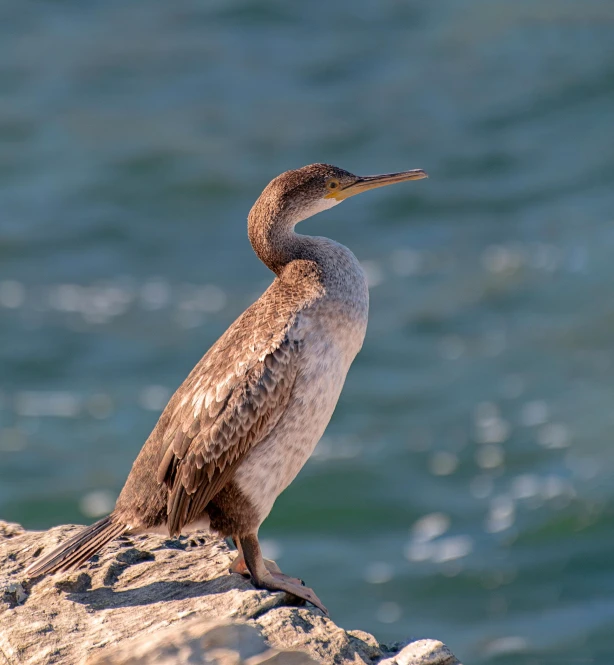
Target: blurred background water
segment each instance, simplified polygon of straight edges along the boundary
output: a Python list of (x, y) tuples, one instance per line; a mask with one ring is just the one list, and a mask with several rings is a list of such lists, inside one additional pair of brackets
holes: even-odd
[(245, 215), (265, 184), (279, 172), (315, 161), (331, 162), (359, 174), (422, 167), (431, 179), (361, 196), (306, 223), (301, 232), (330, 236), (350, 246), (368, 271), (371, 289), (370, 329), (327, 433), (301, 475), (279, 500), (262, 531), (268, 553), (315, 588), (341, 626), (370, 630), (383, 641), (426, 635), (444, 640), (467, 664), (606, 663), (614, 653), (613, 479), (614, 373), (614, 4), (609, 0), (475, 0), (429, 3), (398, 0), (293, 3), (270, 0), (193, 0), (87, 3), (0, 3), (0, 517), (33, 528), (92, 520), (110, 510), (130, 467), (168, 397), (219, 334), (270, 283), (271, 275), (255, 258), (246, 238)]

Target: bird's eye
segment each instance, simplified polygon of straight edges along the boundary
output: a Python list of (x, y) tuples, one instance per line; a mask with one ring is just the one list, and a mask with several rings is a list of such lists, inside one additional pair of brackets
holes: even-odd
[(331, 180), (327, 183), (327, 187), (332, 190), (337, 188), (339, 186), (339, 182), (336, 180)]

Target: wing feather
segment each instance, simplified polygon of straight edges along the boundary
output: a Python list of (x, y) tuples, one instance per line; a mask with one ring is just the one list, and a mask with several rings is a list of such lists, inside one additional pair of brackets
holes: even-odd
[[(297, 360), (301, 347), (300, 340), (293, 340), (287, 330), (283, 339), (262, 357), (242, 366), (232, 374), (224, 375), (223, 384), (201, 383), (196, 390), (207, 390), (208, 400), (199, 400), (197, 394), (181, 401), (181, 405), (172, 416), (165, 441), (166, 451), (161, 460), (157, 475), (158, 481), (166, 483), (168, 490), (167, 512), (169, 532), (176, 536), (185, 525), (201, 516), (206, 506), (229, 480), (233, 472), (250, 448), (267, 435), (279, 420), (288, 402), (298, 368)], [(194, 410), (193, 402), (202, 405), (200, 410)]]

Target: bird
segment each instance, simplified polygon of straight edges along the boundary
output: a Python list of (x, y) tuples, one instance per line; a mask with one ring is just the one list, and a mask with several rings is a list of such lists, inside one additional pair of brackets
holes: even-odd
[(367, 327), (369, 296), (366, 275), (357, 258), (347, 247), (328, 238), (297, 234), (296, 224), (353, 196), (375, 188), (428, 177), (423, 169), (361, 177), (332, 165), (317, 163), (281, 173), (266, 186), (248, 214), (248, 237), (256, 256), (276, 275), (267, 290), (235, 320), (196, 365), (171, 398), (134, 463), (111, 514), (85, 528), (47, 554), (34, 560), (24, 572), (27, 578), (76, 569), (113, 539), (126, 534), (160, 533), (174, 537), (202, 528), (221, 538), (231, 537), (238, 551), (229, 571), (250, 577), (255, 588), (288, 593), (296, 603), (309, 602), (326, 614), (327, 610), (313, 590), (299, 579), (283, 574), (275, 562), (263, 558), (257, 532), (279, 496), (305, 464), (328, 425), (353, 360), (362, 347)]

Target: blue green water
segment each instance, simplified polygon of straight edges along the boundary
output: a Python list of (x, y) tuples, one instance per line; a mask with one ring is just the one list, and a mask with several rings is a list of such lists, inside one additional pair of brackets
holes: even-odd
[(370, 273), (371, 324), (329, 429), (312, 460), (278, 502), (260, 534), (285, 571), (305, 578), (343, 627), (368, 629), (383, 641), (430, 635), (446, 642), (468, 664), (608, 663), (614, 656), (614, 509), (614, 4), (609, 0), (527, 0), (282, 2), (259, 0), (70, 2), (0, 4), (0, 517), (34, 528), (92, 520), (111, 505), (166, 399), (219, 334), (264, 289), (272, 277), (253, 255), (245, 234), (245, 215), (265, 184), (279, 172), (318, 160), (362, 174), (424, 167), (431, 179), (367, 194), (305, 223), (301, 231), (330, 236), (350, 246)]

